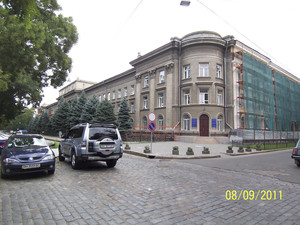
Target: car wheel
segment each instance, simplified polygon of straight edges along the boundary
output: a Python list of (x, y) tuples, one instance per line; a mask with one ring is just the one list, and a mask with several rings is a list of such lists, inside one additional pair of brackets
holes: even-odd
[(48, 174), (51, 175), (53, 175), (55, 173), (55, 169), (51, 170), (48, 170)]
[(2, 168), (1, 171), (1, 178), (3, 179), (7, 178), (7, 175), (3, 173)]
[(59, 161), (64, 161), (65, 159), (64, 155), (63, 157), (62, 155), (61, 148), (59, 146)]
[(108, 160), (106, 161), (107, 167), (111, 168), (115, 167), (115, 166), (117, 162), (117, 160)]
[(297, 167), (300, 167), (300, 161), (299, 160), (295, 160), (295, 165), (296, 163)]
[(75, 151), (72, 151), (71, 156), (71, 165), (73, 169), (79, 169), (80, 167), (80, 163), (77, 156), (76, 157)]

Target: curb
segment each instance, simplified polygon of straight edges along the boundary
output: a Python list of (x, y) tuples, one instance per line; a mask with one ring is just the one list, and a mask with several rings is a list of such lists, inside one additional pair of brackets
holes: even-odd
[(206, 156), (194, 156), (190, 157), (180, 156), (178, 157), (157, 155), (153, 154), (149, 153), (151, 154), (142, 153), (129, 150), (124, 150), (123, 153), (129, 154), (146, 158), (153, 159), (203, 159), (216, 158), (220, 158), (221, 156), (222, 155)]
[(271, 150), (264, 150), (252, 152), (235, 153), (223, 153), (230, 156), (241, 156), (254, 154), (267, 153), (280, 151), (289, 150), (291, 149), (273, 149)]

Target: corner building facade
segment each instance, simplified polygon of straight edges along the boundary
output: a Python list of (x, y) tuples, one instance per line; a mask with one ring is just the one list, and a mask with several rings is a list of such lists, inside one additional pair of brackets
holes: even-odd
[[(275, 77), (283, 78), (288, 81), (289, 85), (286, 90), (294, 96), (292, 101), (296, 104), (291, 121), (285, 121), (289, 124), (287, 128), (292, 127), (297, 128), (300, 121), (299, 114), (295, 113), (299, 109), (300, 85), (299, 79), (271, 62), (271, 60), (253, 49), (236, 40), (231, 36), (221, 37), (218, 33), (207, 31), (202, 31), (189, 34), (180, 39), (172, 38), (170, 42), (130, 62), (133, 68), (113, 77), (84, 89), (88, 97), (94, 95), (98, 96), (100, 101), (106, 97), (114, 106), (117, 114), (120, 102), (125, 97), (127, 98), (135, 129), (145, 129), (149, 121), (148, 116), (151, 111), (156, 114), (156, 123), (157, 129), (171, 131), (177, 126), (180, 126), (181, 134), (198, 135), (202, 136), (227, 135), (231, 129), (264, 129), (275, 130), (278, 126), (277, 115), (279, 111), (284, 114), (287, 120), (289, 116), (278, 109), (279, 102), (284, 101), (275, 86), (277, 85)], [(265, 77), (266, 82), (261, 85), (255, 85), (255, 82), (261, 82), (261, 77)], [(269, 101), (265, 110), (262, 106), (264, 101)], [(249, 56), (256, 64), (249, 64)], [(257, 93), (264, 94), (266, 90), (269, 95), (258, 95)], [(68, 100), (75, 96), (68, 95)], [(247, 65), (243, 66), (247, 58)], [(289, 88), (291, 83), (294, 89)]]

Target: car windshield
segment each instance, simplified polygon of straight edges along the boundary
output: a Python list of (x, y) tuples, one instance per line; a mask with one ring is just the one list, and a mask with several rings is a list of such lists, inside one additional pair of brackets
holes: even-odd
[(90, 128), (89, 137), (90, 140), (95, 140), (102, 139), (104, 137), (108, 137), (115, 140), (116, 139), (118, 139), (118, 136), (116, 130), (112, 128), (106, 128), (98, 127), (96, 128)]
[(10, 139), (8, 143), (8, 146), (22, 147), (29, 146), (47, 146), (47, 143), (43, 137), (35, 136), (21, 136), (19, 137), (15, 137)]

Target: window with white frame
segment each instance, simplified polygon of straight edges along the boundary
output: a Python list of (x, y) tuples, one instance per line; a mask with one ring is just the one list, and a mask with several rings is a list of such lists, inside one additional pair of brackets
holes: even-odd
[(103, 94), (103, 100), (107, 99), (106, 98), (106, 94)]
[(200, 62), (199, 67), (200, 72), (199, 70), (199, 76), (202, 77), (208, 77), (209, 75), (209, 64), (207, 63), (201, 63)]
[(142, 123), (145, 130), (147, 127), (147, 118), (148, 117), (144, 116), (142, 122), (144, 123)]
[(144, 96), (143, 99), (143, 109), (147, 109), (148, 107), (148, 96)]
[(223, 131), (223, 116), (221, 115), (219, 115), (217, 119), (217, 127), (218, 131)]
[(223, 78), (222, 67), (222, 66), (217, 64), (216, 67), (216, 77), (219, 78)]
[(111, 96), (110, 92), (107, 94), (107, 98), (109, 102), (110, 100), (110, 96)]
[(112, 94), (112, 99), (114, 100), (116, 96), (115, 91), (113, 91)]
[(183, 130), (188, 131), (190, 130), (190, 116), (186, 114), (183, 116)]
[(163, 118), (162, 114), (161, 116), (160, 114), (158, 117), (158, 125), (159, 127), (158, 128), (159, 130), (163, 130), (164, 123)]
[(130, 113), (134, 113), (134, 102), (131, 102), (130, 105)]
[(131, 95), (134, 95), (135, 93), (135, 89), (134, 85), (131, 85)]
[(159, 93), (158, 96), (158, 107), (164, 107), (164, 94), (163, 93)]
[(118, 89), (118, 98), (121, 98), (121, 89)]
[(209, 97), (208, 90), (206, 89), (200, 89), (200, 104), (208, 104), (209, 102)]
[(190, 103), (190, 90), (184, 90), (183, 93), (184, 101), (184, 105), (189, 105)]
[(190, 70), (190, 65), (186, 65), (185, 67), (184, 65), (184, 79), (190, 78), (191, 77)]
[(218, 90), (217, 97), (217, 104), (219, 105), (223, 105), (223, 91), (222, 90)]
[(99, 102), (103, 101), (102, 100), (102, 96), (100, 94), (99, 98)]
[(124, 90), (124, 97), (127, 97), (127, 87), (125, 87)]
[(159, 83), (163, 83), (165, 79), (165, 71), (163, 70), (159, 72)]
[(144, 87), (148, 87), (149, 85), (149, 79), (148, 75), (145, 75), (144, 80)]

